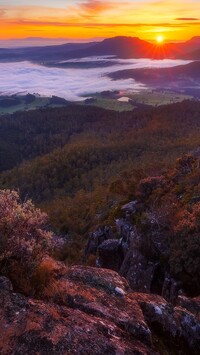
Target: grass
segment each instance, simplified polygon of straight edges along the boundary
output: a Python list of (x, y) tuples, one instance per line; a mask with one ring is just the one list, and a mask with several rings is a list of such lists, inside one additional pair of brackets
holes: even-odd
[[(27, 104), (25, 101), (25, 96), (23, 96), (19, 95), (21, 96), (16, 96), (19, 100), (20, 98), (20, 104), (16, 105), (10, 105), (9, 107), (5, 107), (1, 105), (1, 100), (0, 103), (0, 115), (8, 114), (12, 114), (16, 112), (21, 111), (35, 110), (39, 108), (50, 107), (60, 107), (65, 105), (57, 104), (52, 104), (50, 103), (50, 99), (51, 98), (47, 97), (36, 96), (34, 101), (31, 102)], [(11, 96), (1, 96), (0, 98), (7, 99), (11, 98), (9, 97)]]
[(188, 95), (184, 95), (184, 94), (171, 91), (159, 90), (146, 90), (128, 95), (133, 102), (134, 103), (139, 104), (137, 103), (144, 104), (145, 104), (153, 106), (157, 106), (175, 103), (180, 102), (184, 100), (191, 99), (193, 99), (193, 96)]
[(95, 102), (90, 105), (94, 106), (110, 110), (118, 111), (119, 112), (128, 111), (132, 111), (134, 108), (134, 106), (128, 102), (120, 102), (116, 99), (104, 98), (102, 98), (98, 96), (99, 97), (95, 97)]
[[(91, 104), (90, 105), (106, 109), (114, 110), (119, 112), (126, 111), (131, 111), (139, 105), (144, 104), (142, 105), (158, 106), (175, 103), (185, 101), (183, 100), (193, 99), (193, 96), (187, 95), (180, 93), (172, 91), (167, 90), (163, 90), (143, 90), (139, 92), (135, 93), (136, 92), (131, 92), (123, 93), (123, 95), (118, 94), (112, 95), (116, 97), (105, 97), (105, 95), (100, 93), (101, 94), (90, 95), (95, 100), (87, 104)], [(117, 100), (122, 96), (128, 97), (133, 102), (121, 102)], [(85, 104), (85, 102), (81, 102), (81, 104)]]
[[(183, 94), (171, 91), (163, 90), (144, 90), (138, 93), (134, 93), (129, 92), (123, 95), (129, 97), (132, 101), (132, 103), (128, 102), (121, 102), (117, 100), (120, 98), (120, 94), (116, 95), (116, 97), (106, 97), (100, 93), (101, 94), (90, 95), (95, 100), (90, 105), (102, 108), (119, 112), (127, 111), (131, 111), (135, 108), (140, 104), (155, 106), (157, 106), (180, 102), (187, 99), (193, 99), (193, 96)], [(60, 107), (65, 106), (59, 103), (55, 104), (50, 103), (50, 98), (46, 97), (36, 96), (34, 101), (28, 104), (25, 101), (25, 96), (16, 96), (20, 101), (20, 105), (11, 105), (8, 107), (3, 107), (0, 101), (0, 115), (16, 113), (15, 112), (19, 111), (23, 111), (34, 110), (39, 108), (50, 107)], [(87, 104), (83, 101), (78, 103), (85, 106)], [(10, 98), (9, 96), (3, 96), (4, 100)]]

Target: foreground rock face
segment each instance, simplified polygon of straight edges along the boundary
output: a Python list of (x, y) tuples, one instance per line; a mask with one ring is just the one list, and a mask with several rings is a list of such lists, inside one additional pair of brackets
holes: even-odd
[(20, 294), (13, 293), (12, 288), (7, 288), (8, 283), (4, 282), (5, 287), (0, 288), (0, 355), (13, 354), (106, 354), (171, 354), (173, 348), (173, 354), (200, 354), (200, 317), (199, 310), (200, 306), (199, 299), (189, 299), (185, 297), (179, 297), (179, 304), (175, 307), (169, 304), (160, 296), (132, 292), (129, 287), (127, 281), (112, 270), (99, 269), (88, 267), (75, 266), (67, 270), (65, 275), (59, 278), (49, 299), (45, 301), (27, 298)]

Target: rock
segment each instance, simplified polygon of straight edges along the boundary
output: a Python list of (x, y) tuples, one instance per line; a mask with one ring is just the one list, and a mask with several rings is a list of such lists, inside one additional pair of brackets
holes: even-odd
[[(140, 307), (137, 302), (125, 300), (125, 296), (129, 289), (127, 281), (113, 271), (94, 268), (76, 266), (69, 269), (66, 274), (57, 281), (57, 286), (49, 301), (36, 300), (2, 290), (0, 294), (0, 354), (6, 354), (60, 354), (95, 354), (155, 354), (151, 341), (151, 333), (145, 321)], [(123, 298), (119, 296), (119, 292), (124, 294)]]
[(100, 289), (109, 294), (115, 294), (115, 288), (117, 287), (121, 289), (125, 292), (131, 291), (131, 290), (126, 279), (122, 277), (116, 272), (106, 269), (101, 269), (92, 267), (78, 266), (74, 266), (69, 268), (64, 278), (66, 280), (71, 280), (76, 283), (81, 282), (85, 288), (87, 284), (87, 286), (93, 287), (99, 290)]
[(157, 265), (157, 264), (147, 260), (138, 250), (132, 251), (134, 250), (130, 250), (127, 254), (124, 260), (120, 269), (119, 273), (128, 280), (130, 286), (134, 291), (143, 292), (150, 292), (152, 282)]
[(0, 290), (13, 291), (13, 287), (11, 282), (7, 277), (3, 276), (1, 276), (0, 279)]
[(122, 249), (120, 245), (120, 241), (115, 239), (111, 239), (102, 243), (98, 248), (98, 265), (103, 268), (108, 268), (112, 270), (119, 271), (120, 268), (123, 261), (124, 256), (122, 252)]
[(111, 270), (80, 266), (74, 266), (66, 270), (65, 276), (63, 272), (56, 272), (56, 286), (51, 291), (51, 295), (45, 300), (39, 300), (28, 298), (7, 289), (0, 289), (0, 355), (40, 354), (77, 355), (88, 354), (101, 355), (122, 354), (126, 355), (139, 354), (144, 355), (169, 354), (199, 354), (199, 330), (200, 326), (199, 313), (199, 299), (188, 299), (179, 295), (179, 304), (175, 307), (160, 296), (132, 292), (127, 281), (116, 272)]
[(132, 201), (122, 206), (121, 210), (125, 212), (126, 218), (127, 218), (132, 215), (136, 213), (137, 209), (137, 200), (133, 200), (135, 201)]
[[(168, 342), (171, 347), (171, 349), (176, 350), (177, 348), (177, 354), (181, 347), (183, 347), (183, 354), (200, 354), (200, 314), (192, 313), (186, 309), (178, 306), (173, 307), (173, 305), (168, 303), (162, 298), (158, 296), (150, 295), (134, 294), (134, 298), (138, 301), (142, 308), (145, 319), (147, 323), (151, 329), (162, 337), (164, 342)], [(193, 304), (193, 309), (199, 309), (199, 300), (190, 300), (185, 298), (182, 304)], [(133, 297), (132, 295), (128, 297)]]
[(179, 291), (181, 288), (181, 283), (177, 281), (173, 278), (171, 277), (169, 273), (165, 273), (165, 276), (162, 289), (161, 295), (168, 301), (174, 304), (176, 303)]
[(175, 307), (174, 312), (175, 310), (175, 317), (174, 317), (178, 326), (178, 331), (180, 335), (185, 341), (189, 348), (190, 349), (196, 353), (200, 354), (200, 318), (195, 316), (195, 315), (186, 310), (179, 307)]
[(84, 255), (84, 260), (86, 261), (91, 254), (96, 256), (98, 247), (105, 241), (112, 238), (112, 232), (110, 228), (111, 227), (105, 226), (101, 226), (103, 227), (99, 227), (99, 229), (92, 233), (91, 233), (87, 244), (85, 248)]
[(200, 317), (200, 297), (192, 298), (188, 298), (184, 296), (180, 295), (182, 296), (178, 296), (177, 303), (177, 305), (188, 310), (190, 312), (194, 314), (198, 317)]
[(126, 296), (125, 295), (124, 289), (123, 291), (121, 288), (117, 287), (115, 289), (116, 294), (122, 297)]
[(0, 351), (1, 355), (22, 354), (28, 354), (32, 355), (37, 354), (99, 354), (132, 354), (133, 352), (139, 354), (147, 354), (154, 353), (149, 351), (147, 347), (135, 339), (131, 339), (126, 331), (121, 329), (112, 322), (81, 311), (50, 303), (30, 299), (26, 299), (20, 295), (4, 294), (0, 293), (0, 302), (4, 308), (1, 307), (0, 342)]
[(131, 232), (132, 232), (134, 228), (132, 224), (125, 219), (118, 219), (114, 222), (116, 222), (116, 226), (118, 230), (118, 233), (119, 237), (123, 239), (123, 241), (126, 241), (128, 245), (130, 245), (131, 237)]

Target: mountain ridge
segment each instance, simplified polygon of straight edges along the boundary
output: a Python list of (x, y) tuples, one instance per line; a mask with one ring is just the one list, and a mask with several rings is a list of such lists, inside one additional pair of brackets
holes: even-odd
[[(100, 55), (100, 56), (111, 55), (121, 58), (127, 59), (130, 58), (146, 58), (148, 57), (156, 59), (173, 58), (183, 58), (186, 56), (192, 57), (192, 53), (200, 50), (200, 36), (193, 37), (189, 41), (178, 43), (165, 43), (161, 44), (148, 42), (137, 37), (119, 36), (107, 38), (100, 42), (76, 43), (69, 43), (58, 45), (50, 45), (42, 47), (31, 47), (10, 49), (0, 48), (0, 61), (11, 61), (10, 56), (12, 56), (12, 60), (29, 60), (38, 61), (42, 60), (47, 61), (67, 59), (78, 58)], [(195, 54), (195, 59), (199, 55)]]

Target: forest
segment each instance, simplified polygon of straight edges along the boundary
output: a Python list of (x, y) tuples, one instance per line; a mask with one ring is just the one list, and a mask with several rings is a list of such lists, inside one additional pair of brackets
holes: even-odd
[(0, 189), (18, 189), (22, 200), (32, 199), (34, 203), (49, 215), (49, 222), (54, 231), (67, 237), (75, 247), (65, 248), (62, 258), (68, 258), (69, 263), (77, 260), (90, 232), (100, 225), (104, 225), (113, 220), (113, 216), (118, 205), (131, 199), (134, 194), (138, 182), (141, 178), (158, 175), (173, 165), (175, 159), (199, 146), (200, 128), (200, 102), (193, 100), (186, 100), (185, 102), (152, 108), (139, 108), (129, 112), (118, 112), (89, 106), (71, 105), (61, 108), (42, 109), (33, 111), (17, 113), (0, 117)]

